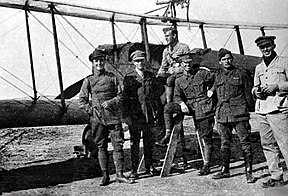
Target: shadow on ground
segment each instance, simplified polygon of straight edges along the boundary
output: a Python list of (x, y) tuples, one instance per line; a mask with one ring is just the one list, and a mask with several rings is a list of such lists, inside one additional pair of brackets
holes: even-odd
[[(30, 166), (14, 169), (1, 171), (2, 183), (2, 192), (8, 192), (54, 186), (58, 184), (66, 184), (75, 181), (98, 177), (102, 176), (100, 168), (97, 159), (79, 158), (71, 158), (65, 161), (43, 165)], [(185, 135), (185, 153), (188, 159), (188, 168), (192, 168), (199, 169), (202, 164), (201, 157), (201, 153), (198, 146), (197, 138), (195, 134), (191, 134), (189, 135)], [(257, 164), (265, 161), (265, 160), (260, 143), (259, 135), (253, 134), (254, 140), (253, 147), (254, 157), (253, 164)], [(212, 165), (216, 165), (220, 164), (220, 138), (215, 135), (213, 142), (213, 160)], [(243, 160), (239, 142), (236, 135), (233, 139), (232, 152), (231, 161)], [(162, 160), (163, 160), (165, 156), (166, 148), (160, 147), (155, 147), (154, 154), (155, 166), (161, 169)], [(124, 153), (125, 155), (125, 162), (124, 167), (125, 172), (130, 171), (130, 149), (125, 149)], [(115, 170), (112, 157), (112, 151), (110, 151), (109, 165), (111, 174), (115, 174)], [(182, 161), (182, 148), (177, 148), (175, 160), (179, 159), (178, 163)], [(171, 172), (179, 172), (176, 170), (171, 170)], [(244, 167), (241, 165), (237, 167)], [(197, 160), (199, 161), (192, 161)]]

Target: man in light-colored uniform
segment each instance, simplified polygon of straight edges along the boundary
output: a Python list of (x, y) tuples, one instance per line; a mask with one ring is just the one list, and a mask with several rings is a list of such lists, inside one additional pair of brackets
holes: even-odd
[(283, 57), (278, 56), (274, 50), (276, 45), (273, 41), (277, 38), (274, 36), (260, 36), (255, 41), (263, 55), (263, 61), (256, 67), (254, 79), (254, 86), (252, 91), (256, 99), (255, 111), (258, 115), (258, 121), (260, 124), (259, 130), (261, 138), (261, 142), (265, 156), (267, 160), (268, 167), (271, 177), (268, 181), (263, 183), (262, 187), (265, 188), (277, 186), (281, 186), (284, 184), (283, 179), (283, 172), (279, 165), (280, 160), (279, 156), (281, 151), (287, 166), (288, 162), (288, 59)]

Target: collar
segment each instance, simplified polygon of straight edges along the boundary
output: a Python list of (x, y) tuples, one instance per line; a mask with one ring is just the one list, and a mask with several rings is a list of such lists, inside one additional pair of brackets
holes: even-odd
[(136, 73), (142, 78), (144, 78), (144, 70), (142, 71), (136, 68), (135, 69)]
[(263, 60), (266, 66), (268, 67), (269, 65), (272, 61), (277, 55), (277, 54), (274, 50), (270, 56), (266, 58), (263, 56)]
[(105, 69), (104, 69), (100, 71), (96, 69), (94, 71), (94, 75), (98, 76), (105, 75), (106, 72)]
[(170, 52), (178, 48), (179, 46), (179, 41), (175, 42), (173, 45), (169, 45), (168, 47)]

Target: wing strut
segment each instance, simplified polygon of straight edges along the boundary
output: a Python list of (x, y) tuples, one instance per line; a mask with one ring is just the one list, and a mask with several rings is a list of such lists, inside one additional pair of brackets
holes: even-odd
[(66, 108), (64, 95), (63, 88), (63, 84), (61, 68), (60, 58), (59, 51), (58, 41), (57, 34), (55, 18), (54, 11), (54, 5), (52, 4), (49, 5), (51, 12), (52, 22), (53, 30), (54, 40), (55, 48), (55, 52), (57, 64), (58, 73), (59, 83), (61, 95), (61, 97), (62, 111), (65, 112), (67, 108)]
[(29, 52), (29, 56), (30, 60), (31, 70), (32, 82), (34, 95), (33, 98), (33, 102), (36, 103), (37, 99), (37, 94), (35, 78), (34, 66), (33, 59), (32, 50), (31, 41), (30, 30), (28, 16), (28, 7), (27, 5), (24, 7), (25, 11), (25, 19), (26, 23), (27, 37)]
[(239, 27), (237, 24), (234, 28), (235, 28), (236, 33), (239, 47), (240, 54), (244, 55), (244, 50), (242, 41), (240, 32)]

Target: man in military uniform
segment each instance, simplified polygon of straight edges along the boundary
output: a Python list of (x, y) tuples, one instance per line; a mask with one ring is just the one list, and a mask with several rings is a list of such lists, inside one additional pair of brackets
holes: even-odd
[[(121, 123), (121, 112), (119, 109), (122, 103), (122, 92), (118, 80), (113, 73), (110, 73), (105, 70), (105, 65), (107, 61), (105, 52), (97, 48), (93, 53), (89, 55), (89, 59), (92, 63), (93, 74), (85, 78), (79, 94), (79, 102), (80, 108), (84, 110), (90, 117), (90, 122), (92, 129), (92, 134), (95, 142), (99, 149), (98, 158), (103, 174), (103, 178), (100, 186), (104, 186), (108, 185), (110, 181), (108, 163), (108, 137), (110, 136), (113, 148), (113, 157), (116, 169), (116, 181), (122, 183), (132, 183), (133, 180), (126, 178), (123, 174), (124, 150), (123, 152), (124, 135)], [(91, 97), (91, 105), (89, 102), (89, 97)]]
[(146, 69), (146, 56), (144, 52), (139, 50), (137, 50), (131, 54), (131, 58), (134, 65), (135, 65), (135, 69), (131, 72), (126, 74), (123, 81), (123, 94), (124, 102), (123, 100), (124, 110), (124, 117), (129, 126), (131, 147), (131, 154), (132, 170), (129, 178), (137, 178), (138, 176), (137, 170), (139, 163), (139, 149), (141, 134), (142, 131), (143, 135), (144, 155), (145, 167), (146, 169), (145, 174), (149, 174), (155, 175), (154, 167), (151, 172), (153, 148), (155, 141), (153, 132), (152, 132), (155, 121), (157, 116), (157, 112), (159, 100), (158, 100), (160, 96), (157, 93), (156, 78), (154, 74)]
[(271, 177), (267, 182), (264, 182), (262, 186), (265, 188), (276, 186), (281, 186), (285, 184), (283, 181), (283, 171), (279, 166), (280, 158), (279, 160), (280, 150), (284, 157), (287, 167), (288, 165), (288, 59), (283, 57), (278, 56), (274, 50), (276, 45), (273, 41), (277, 38), (274, 36), (260, 36), (255, 41), (263, 55), (263, 59), (261, 63), (255, 67), (254, 86), (252, 91), (256, 98), (256, 104), (255, 111), (258, 115), (258, 121), (260, 125), (259, 130), (261, 138), (261, 142), (265, 156), (267, 160), (268, 167)]
[(252, 95), (249, 89), (249, 79), (247, 73), (243, 70), (234, 67), (232, 63), (233, 59), (232, 53), (228, 49), (221, 48), (218, 53), (219, 62), (222, 66), (216, 74), (215, 77), (215, 82), (211, 91), (211, 92), (216, 91), (217, 97), (216, 116), (216, 120), (218, 124), (218, 129), (221, 139), (221, 147), (222, 167), (221, 171), (212, 177), (214, 179), (226, 178), (230, 176), (230, 172), (229, 168), (231, 151), (230, 146), (232, 138), (232, 130), (235, 129), (240, 141), (244, 157), (246, 178), (248, 183), (253, 183), (254, 179), (252, 175), (252, 152), (250, 140), (251, 127), (249, 123), (250, 116), (249, 111), (253, 106), (250, 105), (253, 101)]
[(200, 138), (204, 144), (204, 150), (203, 156), (204, 165), (197, 175), (208, 175), (210, 172), (209, 164), (210, 164), (212, 149), (212, 139), (214, 119), (215, 106), (215, 102), (214, 97), (207, 97), (207, 90), (211, 88), (213, 84), (214, 80), (213, 74), (205, 69), (200, 69), (200, 64), (201, 60), (199, 52), (182, 55), (179, 60), (183, 65), (184, 69), (184, 73), (176, 79), (175, 84), (174, 99), (174, 103), (172, 102), (167, 104), (164, 109), (164, 116), (165, 122), (166, 132), (171, 134), (173, 126), (174, 126), (173, 121), (173, 114), (178, 114), (178, 119), (180, 115), (181, 120), (176, 123), (182, 123), (185, 115), (192, 115), (195, 123), (195, 126), (199, 134)]

